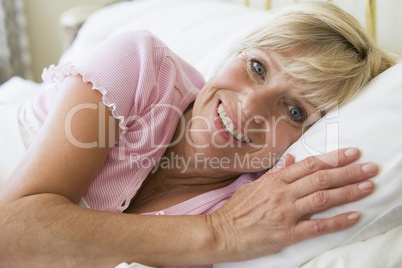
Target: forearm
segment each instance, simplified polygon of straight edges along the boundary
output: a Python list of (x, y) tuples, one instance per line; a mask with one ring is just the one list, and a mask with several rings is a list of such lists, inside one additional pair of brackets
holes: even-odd
[(204, 216), (152, 216), (130, 215), (89, 210), (77, 206), (62, 197), (50, 194), (43, 194), (30, 196), (0, 206), (0, 251), (0, 266), (19, 267), (42, 267), (46, 266), (61, 267), (113, 267), (122, 262), (136, 262), (152, 266), (169, 266), (189, 264), (202, 264), (214, 262), (217, 252), (214, 246), (214, 239), (208, 225), (208, 218)]

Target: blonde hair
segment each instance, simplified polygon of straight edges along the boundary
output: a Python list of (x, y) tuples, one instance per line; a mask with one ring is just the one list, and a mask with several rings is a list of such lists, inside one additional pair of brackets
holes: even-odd
[(281, 57), (283, 71), (300, 82), (296, 86), (300, 93), (319, 110), (328, 111), (343, 104), (360, 91), (366, 83), (391, 66), (396, 64), (396, 60), (378, 47), (375, 43), (365, 32), (357, 20), (352, 16), (335, 5), (328, 2), (315, 2), (309, 3), (297, 4), (285, 9), (276, 17), (251, 33), (237, 45), (228, 58), (234, 57), (245, 51), (256, 49), (268, 50), (278, 53)]

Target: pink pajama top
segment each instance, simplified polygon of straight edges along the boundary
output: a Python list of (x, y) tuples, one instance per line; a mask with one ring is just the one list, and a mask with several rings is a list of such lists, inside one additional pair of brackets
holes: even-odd
[[(121, 134), (106, 160), (103, 167), (85, 194), (83, 198), (91, 209), (115, 212), (123, 212), (129, 205), (141, 185), (165, 151), (172, 138), (181, 115), (194, 100), (205, 82), (202, 76), (199, 72), (170, 50), (165, 44), (150, 33), (145, 31), (120, 33), (108, 39), (93, 51), (84, 57), (66, 64), (57, 66), (52, 66), (43, 73), (42, 77), (45, 82), (53, 84), (49, 89), (43, 92), (34, 100), (33, 105), (34, 112), (38, 120), (43, 123), (52, 107), (53, 101), (57, 94), (60, 83), (69, 75), (81, 75), (84, 81), (92, 83), (94, 90), (100, 91), (103, 95), (103, 103), (112, 110), (113, 116), (120, 121)], [(256, 175), (243, 175), (229, 186), (203, 194), (167, 209), (148, 214), (161, 215), (185, 215), (208, 214), (222, 206), (241, 185), (254, 179)]]

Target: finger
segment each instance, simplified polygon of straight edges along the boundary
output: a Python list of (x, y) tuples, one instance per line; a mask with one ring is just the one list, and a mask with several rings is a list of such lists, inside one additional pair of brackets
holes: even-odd
[(341, 231), (350, 227), (357, 223), (360, 217), (360, 213), (356, 212), (350, 212), (335, 216), (331, 218), (323, 219), (318, 219), (303, 221), (298, 224), (295, 228), (295, 236), (299, 241), (320, 236), (331, 233)]
[(376, 175), (378, 171), (378, 166), (373, 163), (366, 163), (362, 164), (355, 164), (337, 168), (334, 169), (320, 170), (314, 173), (294, 182), (291, 186), (292, 188), (291, 192), (295, 194), (293, 195), (298, 198), (308, 195), (321, 190), (330, 189), (344, 186), (348, 184), (356, 183), (370, 178)]
[(359, 158), (361, 152), (356, 148), (346, 148), (342, 149), (336, 150), (335, 151), (317, 156), (311, 156), (297, 163), (286, 168), (281, 170), (281, 179), (288, 183), (292, 183), (298, 179), (311, 174), (319, 170), (323, 169), (327, 169), (331, 168), (344, 166), (351, 163)]
[(334, 189), (321, 191), (316, 192), (301, 199), (299, 199), (294, 203), (297, 211), (296, 216), (303, 218), (323, 211), (333, 207), (356, 201), (365, 197), (371, 193), (374, 188), (374, 182), (367, 180), (362, 182)]
[(286, 154), (273, 168), (268, 171), (268, 173), (272, 173), (271, 174), (279, 171), (289, 166), (294, 163), (294, 157), (290, 154)]

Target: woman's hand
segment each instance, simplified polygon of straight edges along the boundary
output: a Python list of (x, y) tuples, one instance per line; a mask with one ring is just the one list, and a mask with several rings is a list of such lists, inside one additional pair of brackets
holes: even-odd
[(211, 224), (214, 230), (219, 250), (227, 253), (227, 259), (240, 261), (258, 257), (276, 252), (287, 246), (303, 240), (346, 229), (355, 224), (358, 220), (360, 215), (356, 212), (350, 212), (327, 219), (309, 219), (313, 215), (333, 207), (358, 200), (373, 192), (374, 184), (367, 180), (377, 174), (378, 169), (376, 165), (372, 163), (347, 165), (359, 158), (359, 151), (353, 148), (339, 150), (316, 157), (310, 157), (293, 165), (293, 157), (288, 155), (282, 160), (281, 167), (277, 166), (266, 173), (256, 181), (243, 185), (226, 204), (210, 216)]

